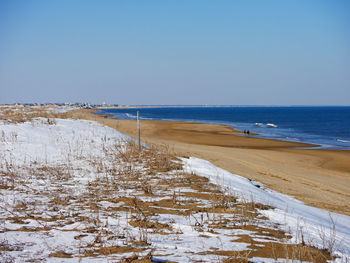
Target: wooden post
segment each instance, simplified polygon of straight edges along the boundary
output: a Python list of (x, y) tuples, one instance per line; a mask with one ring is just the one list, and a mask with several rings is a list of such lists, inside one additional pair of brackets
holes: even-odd
[(137, 111), (137, 127), (138, 141), (139, 150), (141, 150), (141, 146), (140, 135), (140, 124), (139, 111)]

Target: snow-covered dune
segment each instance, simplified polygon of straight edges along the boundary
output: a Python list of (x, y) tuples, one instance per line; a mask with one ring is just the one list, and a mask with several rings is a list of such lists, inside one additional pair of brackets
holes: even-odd
[(272, 221), (281, 224), (286, 231), (291, 231), (294, 237), (294, 241), (299, 242), (304, 241), (320, 248), (330, 248), (334, 250), (334, 253), (340, 257), (336, 260), (340, 262), (346, 258), (350, 258), (350, 216), (335, 213), (307, 205), (302, 202), (291, 197), (263, 187), (263, 185), (227, 171), (217, 167), (208, 161), (192, 157), (188, 159), (183, 157), (185, 170), (208, 178), (216, 184), (219, 184), (226, 188), (234, 194), (245, 200), (261, 203), (274, 207), (276, 209), (264, 210), (259, 211), (266, 216)]
[[(276, 208), (259, 212), (269, 218), (253, 218), (255, 226), (278, 231), (275, 223), (294, 235), (293, 240), (277, 239), (265, 233), (256, 234), (253, 230), (241, 229), (240, 222), (245, 222), (245, 215), (215, 211), (203, 212), (215, 202), (211, 191), (208, 199), (194, 198), (191, 194), (204, 194), (193, 188), (183, 185), (184, 180), (193, 183), (191, 178), (181, 178), (181, 186), (171, 185), (172, 180), (177, 179), (185, 174), (181, 167), (168, 171), (159, 171), (155, 174), (149, 174), (147, 159), (153, 156), (138, 150), (136, 157), (123, 156), (129, 137), (115, 130), (92, 121), (67, 119), (35, 118), (28, 122), (16, 123), (0, 121), (0, 259), (18, 263), (26, 260), (40, 259), (44, 262), (75, 262), (81, 257), (82, 262), (105, 262), (105, 260), (119, 260), (126, 256), (132, 256), (135, 251), (144, 257), (153, 249), (163, 258), (178, 262), (190, 262), (196, 260), (204, 262), (211, 262), (219, 260), (218, 251), (249, 251), (249, 242), (237, 241), (242, 234), (258, 240), (260, 246), (271, 241), (292, 243), (304, 241), (321, 248), (332, 248), (339, 258), (335, 259), (340, 262), (350, 255), (350, 217), (307, 206), (301, 202), (280, 193), (266, 189), (262, 185), (219, 168), (207, 161), (191, 157), (182, 159), (183, 169), (187, 172), (206, 177), (236, 196), (242, 201), (252, 201), (269, 205)], [(147, 222), (162, 227), (158, 233), (153, 227), (142, 228), (136, 225), (138, 217), (144, 217), (143, 212), (132, 212), (137, 203), (150, 203), (145, 209), (157, 207), (163, 211), (147, 217)], [(102, 246), (108, 249), (127, 249), (121, 253), (98, 254)], [(277, 262), (270, 258), (252, 257), (251, 262)], [(145, 195), (145, 190), (148, 186), (153, 187), (151, 195)], [(166, 200), (174, 202), (175, 206), (166, 207)], [(146, 242), (145, 246), (133, 245), (141, 240)], [(182, 212), (190, 210), (189, 214), (174, 213), (174, 211)], [(215, 228), (219, 221), (224, 225)], [(195, 206), (188, 209), (186, 205)]]

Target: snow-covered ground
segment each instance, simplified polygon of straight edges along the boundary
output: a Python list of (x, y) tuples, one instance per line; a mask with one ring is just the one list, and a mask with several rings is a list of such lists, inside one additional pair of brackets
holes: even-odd
[(338, 262), (345, 262), (350, 260), (350, 217), (345, 215), (335, 213), (307, 205), (302, 202), (284, 194), (266, 188), (261, 184), (222, 169), (205, 160), (192, 157), (188, 159), (183, 159), (186, 172), (193, 172), (199, 175), (207, 177), (213, 182), (221, 185), (225, 187), (235, 195), (243, 199), (268, 205), (274, 207), (274, 209), (262, 210), (260, 212), (274, 222), (281, 224), (285, 230), (293, 234), (293, 241), (298, 242), (303, 241), (320, 248), (331, 248), (338, 257)]
[[(142, 257), (152, 252), (153, 260), (160, 259), (182, 262), (202, 261), (207, 262), (220, 262), (222, 257), (214, 251), (248, 251), (251, 244), (243, 240), (243, 235), (255, 239), (256, 248), (270, 241), (292, 243), (301, 242), (301, 235), (308, 242), (319, 247), (333, 248), (340, 262), (350, 255), (350, 217), (336, 214), (307, 206), (292, 198), (270, 190), (256, 187), (256, 183), (221, 169), (204, 160), (193, 158), (181, 159), (188, 176), (172, 171), (152, 171), (145, 157), (136, 159), (126, 153), (130, 138), (112, 129), (91, 121), (62, 119), (35, 118), (28, 122), (16, 123), (0, 122), (0, 259), (4, 262), (22, 262), (26, 260), (34, 260), (46, 262), (108, 262), (136, 255)], [(275, 209), (261, 209), (257, 215), (253, 210), (235, 214), (230, 209), (216, 204), (212, 209), (214, 200), (205, 196), (210, 195), (215, 199), (217, 188), (209, 189), (204, 193), (199, 191), (197, 185), (191, 187), (192, 173), (210, 178), (215, 184), (220, 185), (240, 198), (242, 202), (252, 201), (276, 207)], [(270, 236), (280, 226), (293, 234), (294, 239)], [(275, 257), (270, 258), (252, 257), (251, 262), (277, 262)], [(225, 207), (232, 201), (239, 208), (241, 203), (224, 199)], [(258, 227), (265, 231), (253, 231)], [(255, 228), (243, 228), (250, 226), (254, 224)]]

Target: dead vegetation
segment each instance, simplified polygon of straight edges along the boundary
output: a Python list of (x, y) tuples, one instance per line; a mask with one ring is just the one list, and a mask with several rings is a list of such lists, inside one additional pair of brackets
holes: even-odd
[[(50, 164), (33, 163), (28, 167), (17, 167), (13, 164), (2, 162), (0, 168), (0, 190), (8, 191), (19, 196), (10, 201), (3, 200), (0, 209), (1, 224), (0, 257), (3, 261), (12, 256), (11, 252), (22, 250), (21, 246), (9, 243), (3, 237), (12, 232), (40, 232), (47, 236), (57, 234), (56, 239), (67, 233), (73, 233), (74, 247), (51, 250), (46, 256), (60, 258), (84, 258), (105, 257), (109, 259), (117, 259), (121, 262), (152, 262), (153, 255), (163, 259), (176, 259), (179, 254), (178, 246), (187, 246), (188, 232), (195, 237), (190, 246), (199, 245), (196, 249), (180, 252), (186, 255), (187, 261), (207, 260), (227, 263), (232, 262), (249, 262), (249, 258), (256, 257), (315, 262), (326, 262), (331, 259), (330, 251), (320, 250), (305, 244), (293, 244), (289, 242), (290, 236), (279, 230), (278, 226), (271, 223), (258, 212), (262, 209), (271, 209), (268, 206), (256, 203), (240, 201), (233, 195), (203, 177), (183, 172), (181, 161), (166, 146), (139, 147), (132, 141), (125, 141), (111, 148), (103, 146), (104, 157), (81, 160), (94, 169), (83, 171), (83, 176), (88, 173), (96, 174), (85, 184), (73, 180), (78, 168), (70, 166), (72, 162), (56, 167)], [(41, 110), (24, 116), (22, 112), (10, 113), (4, 110), (1, 117), (10, 122), (19, 122), (40, 116), (45, 116)], [(169, 245), (166, 247), (159, 244), (165, 241), (172, 241), (176, 246)], [(54, 125), (55, 121), (47, 115), (47, 125)], [(183, 255), (179, 259), (182, 263)]]
[(6, 121), (10, 123), (19, 123), (31, 121), (36, 118), (40, 117), (41, 118), (45, 118), (48, 125), (52, 125), (56, 124), (55, 118), (67, 118), (69, 113), (59, 113), (54, 111), (54, 106), (50, 105), (44, 106), (37, 106), (11, 105), (5, 106), (0, 106), (0, 120)]

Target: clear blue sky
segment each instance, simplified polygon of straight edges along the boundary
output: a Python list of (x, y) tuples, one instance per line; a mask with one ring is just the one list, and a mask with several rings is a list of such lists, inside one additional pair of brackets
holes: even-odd
[(116, 0), (52, 0), (48, 1), (26, 0), (0, 0), (0, 103), (29, 102), (63, 102), (86, 101), (96, 103), (143, 104), (218, 104), (261, 105), (350, 105), (350, 0), (284, 0), (267, 1), (173, 0), (146, 1)]

